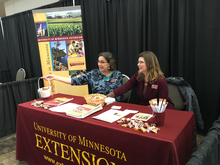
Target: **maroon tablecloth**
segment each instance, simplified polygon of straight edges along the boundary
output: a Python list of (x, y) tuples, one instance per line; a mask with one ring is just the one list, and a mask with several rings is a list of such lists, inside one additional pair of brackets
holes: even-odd
[[(22, 103), (18, 105), (17, 114), (16, 147), (16, 159), (22, 161), (26, 161), (33, 165), (60, 164), (65, 165), (71, 164), (82, 165), (169, 165), (185, 164), (187, 161), (193, 150), (193, 137), (195, 120), (192, 112), (172, 110), (166, 109), (166, 118), (164, 126), (159, 126), (160, 130), (157, 134), (153, 133), (144, 133), (127, 128), (122, 127), (121, 124), (117, 124), (117, 122), (109, 123), (93, 119), (92, 116), (97, 115), (105, 111), (110, 109), (112, 105), (117, 105), (122, 107), (121, 110), (129, 109), (147, 113), (151, 113), (151, 108), (147, 106), (143, 106), (117, 102), (111, 105), (104, 106), (102, 110), (84, 119), (79, 119), (67, 116), (65, 113), (59, 113), (31, 106), (31, 102)], [(83, 97), (71, 96), (74, 98), (71, 102), (82, 104), (86, 103)], [(52, 97), (70, 96), (69, 95), (57, 94)], [(134, 114), (130, 114), (125, 117), (130, 117)]]

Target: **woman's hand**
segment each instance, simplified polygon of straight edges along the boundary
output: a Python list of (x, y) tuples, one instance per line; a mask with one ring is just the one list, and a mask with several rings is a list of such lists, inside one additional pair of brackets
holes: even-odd
[(51, 81), (54, 80), (62, 82), (67, 84), (71, 84), (71, 78), (67, 77), (63, 77), (51, 74), (48, 75), (41, 78), (43, 78), (43, 79)]
[(56, 75), (50, 74), (48, 75), (41, 78), (51, 81), (54, 80), (56, 80)]
[(111, 92), (106, 96), (111, 97), (113, 97), (114, 99), (115, 95), (113, 92)]

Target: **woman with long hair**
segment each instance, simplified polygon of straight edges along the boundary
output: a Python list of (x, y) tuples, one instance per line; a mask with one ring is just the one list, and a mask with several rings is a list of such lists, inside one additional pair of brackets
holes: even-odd
[(149, 105), (149, 101), (156, 98), (158, 99), (160, 98), (165, 99), (168, 103), (167, 108), (170, 109), (174, 109), (174, 105), (171, 100), (168, 96), (168, 86), (166, 80), (162, 71), (161, 70), (158, 60), (156, 56), (153, 52), (149, 51), (145, 51), (141, 53), (140, 53), (138, 58), (138, 62), (137, 65), (139, 69), (139, 71), (131, 77), (129, 81), (128, 81), (123, 85), (119, 87), (112, 92), (107, 95), (110, 97), (115, 97), (120, 96), (132, 89), (136, 86), (137, 88), (137, 94), (140, 100), (140, 104), (143, 105)]

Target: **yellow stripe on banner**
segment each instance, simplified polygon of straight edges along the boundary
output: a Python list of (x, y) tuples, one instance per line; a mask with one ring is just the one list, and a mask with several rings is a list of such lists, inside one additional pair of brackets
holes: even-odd
[(33, 16), (35, 23), (44, 22), (46, 22), (46, 14), (44, 13), (39, 13), (37, 14), (33, 14)]
[[(52, 74), (53, 72), (52, 64), (51, 55), (50, 46), (49, 42), (38, 42), (39, 49), (41, 62), (42, 74), (44, 76), (49, 75), (47, 74)], [(54, 94), (56, 93), (55, 89), (54, 85), (55, 86), (54, 82), (51, 82), (52, 89), (52, 93)], [(45, 80), (44, 81), (44, 86), (49, 86), (49, 82)]]

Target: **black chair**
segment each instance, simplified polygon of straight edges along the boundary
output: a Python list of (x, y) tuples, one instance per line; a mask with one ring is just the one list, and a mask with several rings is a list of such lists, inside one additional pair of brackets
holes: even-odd
[[(129, 103), (132, 91), (133, 90), (129, 90), (128, 92), (123, 95), (122, 103), (123, 102)], [(123, 80), (123, 84), (124, 84), (130, 79), (127, 75), (123, 74), (122, 73)]]
[(171, 99), (174, 104), (175, 109), (178, 110), (184, 110), (185, 106), (184, 107), (184, 102), (180, 93), (177, 86), (173, 84), (169, 83), (168, 84), (168, 88), (169, 92), (168, 95), (170, 99), (171, 97)]

